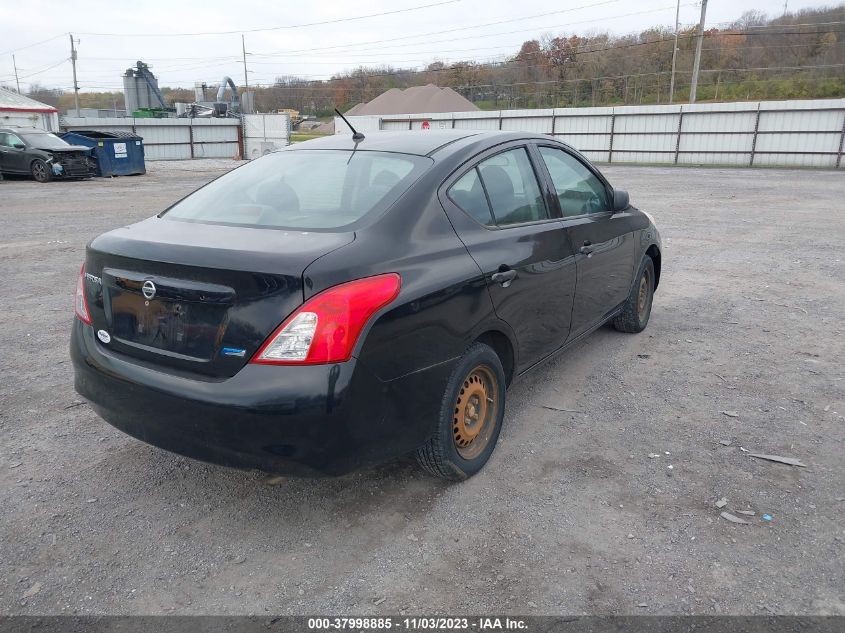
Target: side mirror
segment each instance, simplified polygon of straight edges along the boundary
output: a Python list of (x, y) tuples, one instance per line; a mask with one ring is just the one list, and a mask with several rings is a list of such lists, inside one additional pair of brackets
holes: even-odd
[(624, 211), (629, 208), (630, 204), (628, 192), (623, 190), (614, 190), (613, 203), (613, 213)]
[(26, 149), (26, 147), (24, 144), (16, 143), (12, 146), (15, 148), (21, 150)]

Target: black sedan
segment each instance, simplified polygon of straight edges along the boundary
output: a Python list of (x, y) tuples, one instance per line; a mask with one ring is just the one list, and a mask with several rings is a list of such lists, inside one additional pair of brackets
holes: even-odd
[(647, 325), (662, 265), (658, 230), (577, 151), (544, 135), (453, 131), (374, 133), (359, 141), (343, 135), (309, 142), (262, 157), (224, 175), (150, 219), (103, 234), (90, 242), (78, 281), (71, 347), (77, 390), (106, 421), (136, 438), (184, 455), (226, 465), (289, 474), (338, 474), (414, 451), (424, 469), (446, 479), (461, 480), (479, 471), (494, 450), (503, 420), (506, 388), (513, 380), (609, 321), (621, 332), (641, 332)]
[(51, 132), (35, 128), (17, 127), (0, 127), (0, 173), (5, 174), (29, 175), (39, 182), (48, 182), (55, 178), (91, 178), (95, 172), (95, 162), (89, 155), (89, 147), (71, 145)]

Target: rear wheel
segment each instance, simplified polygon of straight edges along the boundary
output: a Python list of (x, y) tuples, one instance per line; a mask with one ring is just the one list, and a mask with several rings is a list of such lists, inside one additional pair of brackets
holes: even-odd
[(487, 344), (475, 343), (467, 351), (458, 363), (449, 379), (443, 398), (435, 435), (417, 451), (417, 460), (422, 467), (435, 476), (454, 481), (464, 480), (478, 472), (484, 465), (494, 450), (501, 428), (504, 413), (505, 393), (505, 376), (499, 356)]
[(649, 321), (655, 284), (655, 274), (653, 260), (647, 254), (643, 259), (638, 273), (637, 280), (632, 289), (621, 313), (614, 319), (613, 324), (617, 330), (629, 333), (638, 333), (644, 330)]
[(44, 183), (49, 182), (52, 178), (52, 173), (50, 168), (45, 161), (36, 158), (31, 165), (31, 172), (32, 176), (37, 182)]

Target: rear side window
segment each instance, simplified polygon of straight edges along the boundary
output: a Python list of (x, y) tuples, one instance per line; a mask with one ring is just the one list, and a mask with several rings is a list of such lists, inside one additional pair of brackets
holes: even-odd
[(561, 150), (548, 147), (540, 147), (540, 152), (547, 167), (555, 188), (560, 204), (563, 217), (570, 217), (584, 214), (605, 212), (610, 209), (607, 192), (602, 182), (584, 165), (573, 156)]
[(413, 163), (403, 160), (396, 160), (392, 155), (372, 155), (366, 177), (367, 182), (366, 186), (358, 189), (355, 205), (359, 206), (370, 207), (374, 206), (404, 180), (413, 170)]
[(477, 169), (474, 168), (459, 179), (449, 190), (448, 194), (451, 200), (465, 211), (479, 223), (489, 226), (495, 225)]
[(478, 169), (489, 198), (495, 220), (498, 226), (541, 220), (548, 217), (536, 177), (525, 148), (519, 148), (498, 154), (480, 163)]
[(431, 159), (419, 156), (383, 152), (332, 150), (294, 150), (273, 153), (253, 161), (219, 178), (173, 206), (162, 216), (166, 219), (232, 225), (306, 230), (335, 229), (349, 225), (369, 214), (386, 210), (432, 163)]
[(448, 196), (459, 206), (480, 223), (487, 225), (504, 226), (547, 219), (548, 213), (537, 180), (536, 176), (525, 148), (519, 148), (498, 154), (482, 162), (475, 168), (464, 175), (449, 189)]

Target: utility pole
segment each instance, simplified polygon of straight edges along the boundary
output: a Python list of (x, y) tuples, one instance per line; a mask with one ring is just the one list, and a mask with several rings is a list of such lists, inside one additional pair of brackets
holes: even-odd
[(675, 29), (672, 62), (672, 66), (669, 92), (668, 103), (673, 104), (675, 78), (676, 61), (678, 50), (679, 22), (679, 18), (680, 0), (677, 1), (676, 14)]
[(246, 60), (245, 41), (243, 33), (242, 36), (242, 50), (243, 56), (244, 78), (244, 85), (246, 91), (248, 88), (248, 74)]
[(699, 73), (702, 46), (707, 4), (707, 0), (702, 0), (701, 15), (698, 28), (696, 48), (690, 91), (690, 103), (695, 103)]
[(16, 64), (15, 56), (16, 55), (12, 54), (13, 64), (16, 83), (17, 89), (17, 91), (20, 95), (20, 86), (18, 78), (18, 74)]
[(76, 63), (77, 57), (73, 36), (69, 33), (71, 48), (71, 59), (73, 71), (73, 81), (75, 97), (75, 102), (76, 116), (80, 117), (79, 93), (79, 89), (77, 81)]
[(241, 159), (246, 160), (248, 151), (247, 146), (246, 126), (245, 107), (247, 99), (248, 83), (248, 73), (246, 61), (245, 40), (244, 34), (242, 34), (242, 49), (244, 73), (244, 93), (241, 99), (240, 110), (240, 119), (241, 123), (240, 138), (240, 145), (242, 152)]

